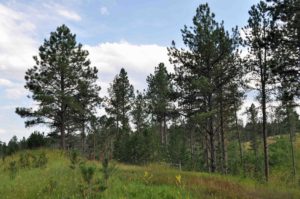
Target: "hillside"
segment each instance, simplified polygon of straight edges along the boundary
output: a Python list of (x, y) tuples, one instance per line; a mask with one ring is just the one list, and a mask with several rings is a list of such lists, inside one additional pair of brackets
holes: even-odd
[[(95, 175), (89, 185), (83, 180), (78, 165), (74, 170), (70, 168), (70, 159), (65, 153), (58, 150), (52, 150), (46, 149), (42, 150), (27, 151), (28, 154), (36, 155), (40, 154), (44, 151), (48, 160), (45, 168), (20, 168), (20, 163), (19, 159), (24, 151), (6, 158), (4, 164), (1, 160), (0, 173), (0, 194), (2, 199), (29, 198), (27, 199), (40, 198), (107, 198), (111, 199), (116, 198), (195, 198), (276, 198), (300, 198), (300, 190), (295, 188), (289, 188), (281, 186), (270, 185), (261, 184), (251, 180), (228, 176), (213, 175), (204, 173), (192, 172), (185, 172), (170, 168), (163, 165), (134, 166), (121, 164), (117, 164), (108, 183), (108, 188), (103, 191), (99, 191), (98, 186), (102, 177), (100, 171), (101, 163), (93, 161), (86, 161), (86, 165), (94, 166), (96, 168)], [(15, 178), (10, 177), (9, 162), (17, 160), (18, 168)]]

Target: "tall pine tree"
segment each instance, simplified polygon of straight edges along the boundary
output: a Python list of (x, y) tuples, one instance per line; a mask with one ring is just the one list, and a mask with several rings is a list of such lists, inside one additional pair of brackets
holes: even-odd
[[(175, 73), (176, 91), (181, 112), (188, 118), (195, 117), (200, 118), (205, 125), (202, 129), (207, 136), (208, 140), (207, 152), (209, 152), (209, 169), (212, 173), (216, 171), (216, 136), (218, 129), (217, 119), (218, 105), (223, 102), (224, 98), (219, 98), (224, 92), (225, 87), (237, 76), (238, 66), (235, 61), (235, 54), (239, 41), (238, 29), (234, 29), (232, 35), (225, 31), (223, 23), (218, 23), (215, 19), (215, 15), (210, 10), (208, 4), (204, 4), (199, 6), (193, 19), (193, 26), (189, 27), (185, 26), (182, 32), (183, 41), (189, 50), (177, 49), (174, 41), (172, 47), (168, 48), (171, 61), (175, 67)], [(225, 146), (223, 142), (222, 146), (223, 150), (222, 161), (225, 162)], [(222, 134), (223, 137), (222, 142), (224, 141), (224, 130)], [(223, 110), (219, 111), (223, 114)]]
[[(39, 124), (46, 124), (56, 131), (60, 132), (61, 142), (61, 148), (65, 150), (65, 133), (67, 124), (71, 124), (71, 119), (78, 111), (78, 107), (83, 107), (82, 102), (78, 100), (79, 93), (82, 93), (79, 88), (83, 81), (87, 88), (93, 87), (92, 96), (98, 96), (99, 87), (95, 85), (95, 79), (97, 79), (97, 70), (95, 67), (91, 67), (88, 58), (88, 52), (82, 49), (82, 45), (76, 42), (76, 35), (71, 33), (70, 29), (67, 26), (63, 25), (56, 29), (56, 31), (51, 33), (50, 38), (45, 40), (43, 44), (39, 49), (39, 55), (34, 57), (36, 64), (26, 72), (25, 78), (26, 82), (25, 88), (29, 90), (32, 93), (31, 98), (38, 104), (37, 108), (17, 108), (16, 113), (23, 117), (28, 119), (25, 123), (26, 127)], [(93, 109), (95, 104), (92, 103), (88, 104), (89, 108)]]

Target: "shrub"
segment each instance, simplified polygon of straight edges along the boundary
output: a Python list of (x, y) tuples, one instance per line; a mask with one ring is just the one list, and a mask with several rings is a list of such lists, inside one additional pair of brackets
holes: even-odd
[(74, 150), (72, 150), (69, 155), (70, 160), (71, 164), (70, 167), (71, 169), (75, 169), (76, 167), (80, 162), (79, 154), (78, 151)]
[(91, 184), (95, 171), (96, 170), (95, 167), (91, 166), (87, 166), (83, 164), (83, 165), (80, 166), (80, 170), (82, 175), (83, 180), (88, 184)]
[(17, 162), (16, 161), (12, 161), (9, 163), (9, 167), (8, 168), (11, 179), (14, 179), (16, 176), (18, 171)]
[(100, 171), (102, 172), (103, 176), (103, 180), (99, 180), (98, 182), (100, 185), (99, 189), (101, 190), (99, 191), (103, 191), (107, 189), (108, 185), (108, 181), (110, 177), (112, 174), (116, 169), (115, 165), (111, 165), (110, 167), (108, 156), (107, 158), (107, 155), (106, 155), (102, 162), (102, 167)]

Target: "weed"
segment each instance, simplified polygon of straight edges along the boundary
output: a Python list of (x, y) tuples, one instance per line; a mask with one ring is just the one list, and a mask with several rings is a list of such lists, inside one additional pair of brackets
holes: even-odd
[(145, 184), (149, 185), (153, 176), (152, 174), (147, 171), (144, 172), (143, 180)]

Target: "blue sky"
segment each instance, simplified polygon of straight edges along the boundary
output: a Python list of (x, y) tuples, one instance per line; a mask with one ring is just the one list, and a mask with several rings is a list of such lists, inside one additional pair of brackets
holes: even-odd
[[(109, 84), (122, 66), (127, 70), (132, 84), (138, 89), (144, 89), (146, 85), (145, 79), (159, 62), (165, 62), (171, 72), (173, 67), (168, 63), (167, 48), (173, 39), (180, 46), (182, 46), (180, 29), (185, 25), (191, 25), (197, 6), (202, 3), (208, 2), (218, 21), (224, 20), (225, 26), (228, 30), (237, 25), (242, 28), (247, 22), (249, 8), (258, 0), (210, 0), (206, 1), (198, 0), (99, 0), (65, 0), (55, 1), (31, 0), (25, 1), (9, 0), (0, 0), (0, 131), (0, 141), (8, 141), (14, 134), (19, 138), (28, 135), (37, 128), (25, 129), (23, 120), (13, 112), (17, 106), (35, 106), (36, 104), (26, 98), (27, 92), (24, 88), (24, 72), (34, 64), (32, 56), (37, 54), (38, 47), (42, 44), (44, 38), (48, 38), (50, 32), (54, 31), (56, 27), (66, 23), (77, 36), (77, 40), (89, 51), (92, 64), (99, 68), (99, 83), (102, 87), (101, 96), (106, 95)], [(251, 102), (246, 101), (245, 107)]]

